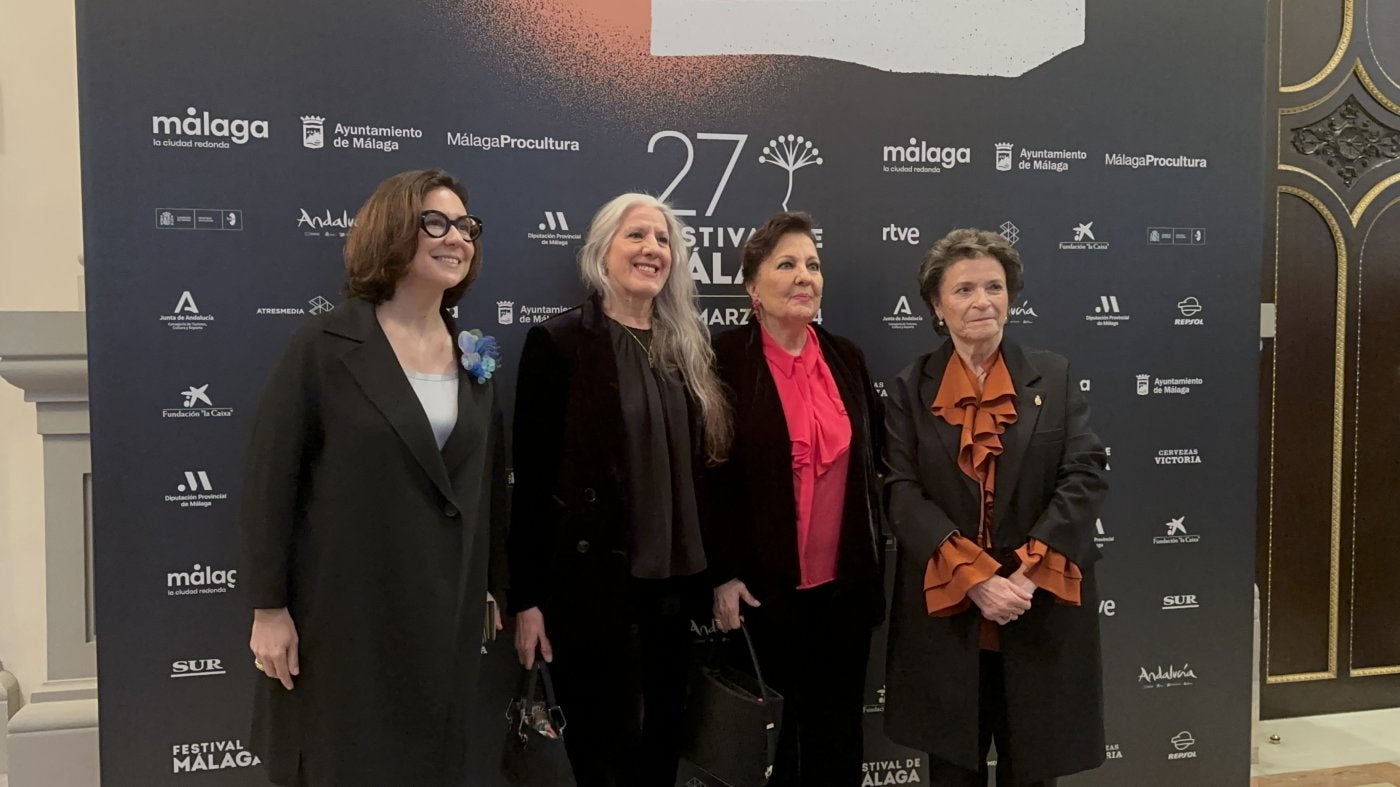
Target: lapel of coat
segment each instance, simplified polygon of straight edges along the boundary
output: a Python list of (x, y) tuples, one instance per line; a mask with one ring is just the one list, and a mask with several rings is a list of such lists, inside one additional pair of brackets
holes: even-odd
[(578, 429), (583, 439), (600, 441), (607, 445), (613, 460), (613, 479), (618, 482), (620, 494), (625, 498), (628, 493), (625, 481), (628, 477), (626, 452), (622, 438), (624, 431), (621, 397), (619, 386), (617, 360), (600, 295), (595, 293), (582, 305), (580, 323), (586, 335), (577, 345), (571, 368), (571, 389), (582, 399), (587, 416), (585, 423), (569, 425), (568, 429)]
[(1011, 493), (1017, 481), (1030, 439), (1035, 430), (1041, 408), (1037, 401), (1043, 401), (1044, 389), (1036, 386), (1042, 376), (1029, 360), (1020, 346), (1008, 339), (1004, 339), (1001, 348), (1002, 356), (1016, 390), (1017, 402), (1017, 421), (1009, 426), (1002, 435), (1003, 453), (997, 460), (996, 485), (993, 514), (994, 532), (999, 532)]
[(779, 393), (765, 354), (761, 328), (755, 319), (745, 339), (740, 380), (741, 390), (737, 391), (737, 401), (749, 403), (744, 423), (740, 427), (756, 437), (750, 444), (760, 448), (772, 448), (776, 456), (779, 451), (791, 461), (791, 437), (788, 431), (786, 416)]
[[(442, 458), (450, 478), (455, 476), (455, 472), (472, 453), (473, 438), (481, 436), (477, 422), (483, 404), (490, 413), (491, 401), (495, 391), (494, 383), (477, 383), (470, 373), (461, 367), (461, 349), (457, 342), (459, 331), (456, 321), (451, 317), (450, 312), (444, 311), (444, 318), (453, 341), (454, 355), (458, 362), (457, 418), (453, 429), (441, 450)], [(490, 431), (492, 425), (488, 422), (485, 428)], [(486, 442), (478, 440), (478, 445)]]
[[(342, 356), (342, 360), (366, 396), (390, 423), (396, 433), (444, 497), (456, 505), (456, 496), (448, 477), (447, 468), (421, 404), (404, 374), (401, 366), (375, 316), (373, 306), (366, 301), (352, 299), (335, 311), (325, 331), (359, 342)], [(461, 394), (461, 382), (459, 378), (459, 398)]]
[(960, 480), (959, 486), (967, 496), (967, 502), (976, 510), (980, 496), (980, 490), (976, 482), (965, 474), (957, 464), (961, 440), (961, 428), (949, 423), (931, 411), (937, 397), (949, 362), (953, 355), (954, 349), (951, 340), (947, 340), (940, 348), (929, 355), (922, 370), (919, 388), (919, 405), (922, 409), (915, 423), (931, 423), (933, 430), (944, 447), (952, 470)]

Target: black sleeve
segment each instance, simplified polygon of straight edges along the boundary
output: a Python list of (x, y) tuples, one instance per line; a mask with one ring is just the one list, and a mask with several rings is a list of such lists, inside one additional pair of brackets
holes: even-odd
[(1094, 542), (1095, 522), (1108, 488), (1104, 473), (1107, 457), (1102, 443), (1089, 426), (1089, 403), (1075, 384), (1073, 375), (1066, 368), (1066, 408), (1064, 449), (1058, 471), (1055, 491), (1046, 508), (1028, 534), (1063, 554), (1081, 568), (1099, 559), (1101, 554)]
[[(904, 374), (890, 390), (885, 418), (885, 453), (887, 469), (884, 490), (887, 503), (890, 527), (902, 550), (923, 560), (930, 559), (938, 549), (958, 528), (947, 514), (925, 491), (920, 475), (917, 418), (930, 416), (927, 409), (913, 404), (915, 383), (904, 379)], [(906, 374), (917, 376), (917, 364)]]
[(498, 401), (493, 402), (491, 428), (491, 449), (489, 473), (491, 514), (490, 521), (490, 548), (488, 578), (488, 589), (503, 609), (507, 602), (510, 585), (506, 543), (510, 519), (509, 468), (509, 455), (507, 447), (504, 420)]
[(269, 378), (252, 425), (250, 442), (245, 461), (240, 518), (243, 541), (243, 586), (247, 589), (250, 606), (256, 609), (288, 607), (289, 579), (295, 530), (302, 519), (307, 478), (320, 438), (321, 428), (317, 394), (317, 371), (311, 345), (318, 329), (309, 324), (296, 334)]
[(567, 361), (545, 326), (534, 326), (527, 335), (519, 366), (513, 427), (514, 465), (515, 480), (511, 510), (511, 525), (507, 543), (511, 588), (508, 610), (511, 614), (538, 606), (547, 594), (551, 559), (557, 542), (563, 503), (553, 492), (564, 453), (565, 424), (568, 405), (569, 377)]
[(716, 368), (733, 412), (734, 438), (728, 458), (717, 466), (707, 469), (703, 477), (700, 508), (702, 534), (709, 575), (715, 587), (737, 578), (743, 579), (741, 558), (746, 552), (744, 535), (754, 533), (753, 515), (745, 481), (746, 474), (742, 456), (744, 437), (740, 431), (741, 405), (735, 395), (736, 387), (732, 383), (733, 370), (726, 367), (724, 354), (717, 353)]

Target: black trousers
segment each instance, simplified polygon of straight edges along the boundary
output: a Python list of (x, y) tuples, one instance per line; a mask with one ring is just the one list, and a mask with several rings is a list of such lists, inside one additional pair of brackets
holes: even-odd
[(679, 738), (692, 650), (691, 617), (697, 612), (708, 618), (710, 587), (699, 576), (661, 580), (629, 580), (623, 614), (600, 611), (595, 622), (552, 627), (547, 613), (545, 623), (555, 655), (551, 667), (558, 699), (567, 720), (564, 742), (577, 787), (671, 787), (677, 780)]
[(745, 608), (744, 617), (757, 651), (764, 679), (784, 697), (784, 710), (775, 768), (768, 787), (856, 787), (861, 784), (863, 764), (863, 712), (865, 683), (872, 632), (860, 609), (835, 591), (835, 582), (808, 590), (797, 590), (769, 599), (759, 608)]
[(930, 784), (939, 787), (987, 787), (989, 772), (986, 762), (992, 741), (996, 742), (997, 762), (995, 783), (997, 787), (1054, 787), (1056, 779), (1030, 781), (1019, 779), (1011, 753), (1012, 749), (1007, 713), (1003, 660), (1000, 652), (983, 650), (980, 657), (979, 714), (979, 760), (981, 767), (974, 772), (935, 757), (929, 756)]

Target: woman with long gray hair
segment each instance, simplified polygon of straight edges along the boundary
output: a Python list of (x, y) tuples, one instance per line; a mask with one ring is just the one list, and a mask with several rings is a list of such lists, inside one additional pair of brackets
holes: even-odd
[(699, 473), (726, 456), (732, 435), (731, 415), (716, 374), (708, 335), (694, 304), (695, 286), (687, 272), (689, 254), (680, 223), (669, 206), (645, 194), (623, 194), (604, 205), (595, 217), (579, 257), (581, 276), (592, 292), (586, 302), (529, 330), (520, 362), (514, 423), (515, 489), (509, 548), (512, 575), (508, 609), (516, 618), (516, 652), (527, 669), (540, 657), (550, 664), (560, 704), (567, 716), (566, 747), (577, 785), (669, 785), (675, 782), (679, 730), (689, 658), (691, 617), (708, 618), (710, 599), (696, 490)]

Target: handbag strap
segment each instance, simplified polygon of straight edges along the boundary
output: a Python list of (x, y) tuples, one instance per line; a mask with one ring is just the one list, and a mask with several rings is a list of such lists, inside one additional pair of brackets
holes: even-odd
[(555, 731), (561, 736), (568, 723), (562, 709), (557, 701), (551, 674), (547, 665), (543, 658), (539, 658), (536, 663), (536, 672), (543, 678), (546, 708), (554, 725)]
[(770, 693), (769, 689), (762, 675), (758, 657), (750, 634), (746, 626), (742, 622), (739, 629), (742, 633), (750, 655), (755, 677), (759, 685), (760, 695), (761, 699), (766, 700)]

